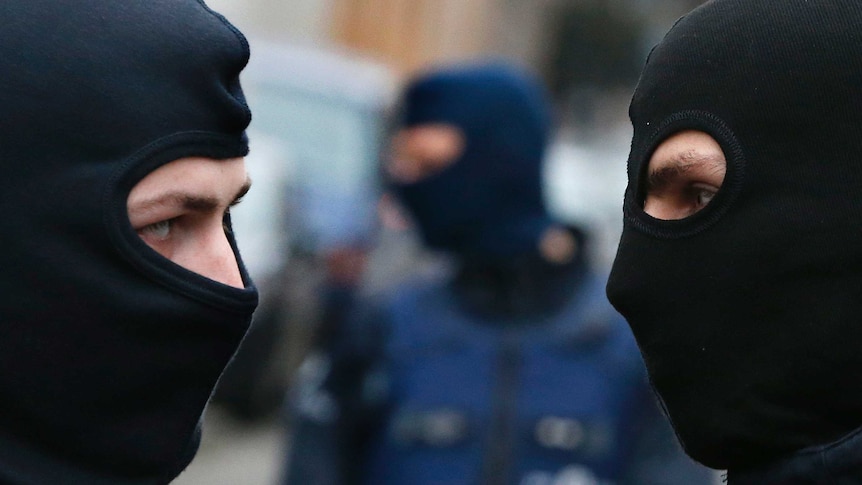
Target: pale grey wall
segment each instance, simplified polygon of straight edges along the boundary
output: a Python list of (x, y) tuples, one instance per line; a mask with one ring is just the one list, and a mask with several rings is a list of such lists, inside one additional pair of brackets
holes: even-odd
[(226, 16), (233, 23), (249, 36), (262, 37), (272, 40), (287, 40), (318, 43), (326, 43), (328, 36), (330, 12), (332, 4), (332, 0), (206, 0), (210, 7)]

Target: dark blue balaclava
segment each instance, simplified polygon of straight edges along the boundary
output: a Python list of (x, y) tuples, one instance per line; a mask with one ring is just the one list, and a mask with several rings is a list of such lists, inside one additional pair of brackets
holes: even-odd
[(417, 79), (408, 86), (403, 98), (403, 117), (401, 129), (427, 124), (451, 124), (461, 130), (465, 139), (464, 151), (457, 161), (440, 173), (413, 184), (396, 184), (395, 189), (414, 217), (427, 244), (433, 248), (452, 251), (458, 254), (492, 259), (505, 258), (535, 251), (541, 234), (551, 223), (544, 206), (542, 187), (542, 161), (549, 132), (549, 109), (543, 89), (536, 80), (512, 67), (501, 64), (456, 67), (433, 73)]
[(136, 235), (127, 218), (126, 200), (133, 185), (157, 167), (182, 157), (199, 156), (220, 159), (242, 156), (248, 151), (244, 131), (251, 117), (237, 79), (248, 58), (247, 42), (232, 26), (197, 0), (8, 0), (0, 4), (0, 210), (6, 219), (0, 238), (0, 481), (5, 484), (134, 484), (167, 483), (189, 463), (198, 445), (200, 416), (216, 381), (244, 335), (258, 296), (240, 263), (246, 288), (233, 288), (188, 271), (154, 252)]

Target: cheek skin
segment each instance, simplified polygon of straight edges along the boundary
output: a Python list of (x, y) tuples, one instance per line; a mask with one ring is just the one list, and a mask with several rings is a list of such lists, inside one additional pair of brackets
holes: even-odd
[(209, 278), (227, 285), (240, 288), (244, 287), (236, 258), (219, 219), (217, 223), (209, 222), (205, 228), (199, 228), (178, 237), (182, 240), (174, 241), (171, 260), (179, 265)]
[(675, 220), (682, 219), (692, 214), (692, 210), (686, 207), (681, 203), (666, 197), (648, 196), (644, 204), (644, 211), (651, 216), (657, 219), (664, 220)]

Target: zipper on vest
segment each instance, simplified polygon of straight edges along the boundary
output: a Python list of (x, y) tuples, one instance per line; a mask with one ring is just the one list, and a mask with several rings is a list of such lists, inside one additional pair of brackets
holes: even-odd
[(521, 358), (520, 343), (516, 332), (506, 329), (504, 333), (498, 355), (496, 388), (493, 397), (493, 413), (491, 419), (488, 446), (486, 447), (483, 484), (492, 485), (506, 485), (512, 473), (516, 430), (517, 402), (519, 380), (518, 376), (521, 365)]

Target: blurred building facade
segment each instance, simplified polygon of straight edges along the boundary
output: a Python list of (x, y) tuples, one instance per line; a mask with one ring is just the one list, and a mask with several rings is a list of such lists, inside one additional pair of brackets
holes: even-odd
[[(630, 17), (633, 22), (645, 24), (647, 44), (667, 28), (679, 15), (699, 4), (703, 0), (290, 0), (208, 0), (210, 5), (230, 18), (244, 31), (276, 41), (297, 41), (341, 45), (381, 60), (399, 72), (409, 73), (433, 63), (473, 57), (477, 55), (500, 55), (517, 59), (543, 72), (548, 71), (549, 53), (555, 50), (561, 36), (559, 19), (569, 12), (587, 8), (600, 8), (618, 16)], [(627, 33), (614, 30), (611, 25), (595, 25), (612, 37)]]
[(625, 119), (625, 106), (648, 51), (679, 16), (699, 4), (703, 0), (290, 0), (209, 0), (210, 5), (227, 16), (245, 32), (255, 37), (277, 42), (303, 43), (351, 52), (382, 64), (401, 76), (407, 76), (436, 64), (492, 56), (505, 57), (525, 65), (542, 75), (564, 115), (563, 125), (604, 127)]

